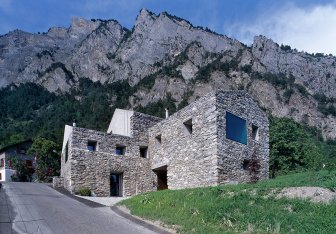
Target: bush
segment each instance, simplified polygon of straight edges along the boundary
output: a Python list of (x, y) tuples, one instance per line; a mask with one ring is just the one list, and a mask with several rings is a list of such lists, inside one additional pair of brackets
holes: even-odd
[(270, 119), (270, 176), (274, 178), (275, 176), (289, 173), (290, 172), (294, 172), (308, 170), (319, 170), (325, 167), (329, 167), (336, 162), (336, 153), (335, 155), (336, 142), (329, 140), (328, 142), (324, 142), (320, 131), (305, 125), (300, 124), (288, 118), (276, 118), (274, 117)]
[(79, 194), (82, 196), (91, 196), (91, 190), (88, 188), (82, 187), (84, 188), (80, 188), (79, 190)]

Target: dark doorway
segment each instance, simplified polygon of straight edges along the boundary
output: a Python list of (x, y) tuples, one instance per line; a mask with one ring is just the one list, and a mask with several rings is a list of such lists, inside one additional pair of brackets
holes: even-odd
[(168, 189), (167, 178), (167, 166), (162, 166), (164, 167), (157, 168), (153, 170), (156, 173), (157, 177), (157, 190), (161, 190)]
[(110, 196), (122, 196), (122, 174), (111, 173), (110, 176)]

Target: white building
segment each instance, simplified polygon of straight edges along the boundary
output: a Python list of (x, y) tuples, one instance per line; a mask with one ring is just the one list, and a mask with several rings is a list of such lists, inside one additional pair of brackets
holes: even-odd
[(26, 141), (20, 142), (0, 149), (0, 181), (11, 181), (11, 177), (15, 172), (15, 170), (13, 166), (13, 162), (15, 159), (19, 160), (23, 160), (26, 164), (31, 173), (34, 173), (36, 163), (34, 157), (26, 154), (27, 150), (28, 150), (32, 143), (31, 139)]

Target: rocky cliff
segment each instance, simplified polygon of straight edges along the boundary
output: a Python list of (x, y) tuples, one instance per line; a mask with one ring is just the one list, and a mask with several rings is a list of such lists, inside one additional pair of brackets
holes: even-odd
[(261, 36), (256, 36), (251, 48), (238, 41), (200, 27), (195, 27), (186, 20), (164, 13), (157, 15), (143, 9), (139, 14), (132, 30), (128, 30), (113, 20), (88, 20), (74, 17), (69, 28), (51, 28), (47, 33), (33, 34), (16, 30), (0, 37), (0, 88), (12, 84), (32, 82), (40, 84), (50, 91), (60, 94), (65, 93), (77, 85), (80, 78), (86, 78), (103, 83), (112, 83), (123, 79), (135, 88), (129, 98), (129, 107), (134, 108), (144, 106), (170, 96), (178, 106), (192, 101), (212, 89), (243, 89), (249, 92), (260, 105), (271, 114), (278, 117), (286, 116), (319, 128), (325, 137), (335, 138), (336, 134), (336, 57), (319, 54), (313, 55), (297, 51), (287, 46), (280, 46), (271, 40)]

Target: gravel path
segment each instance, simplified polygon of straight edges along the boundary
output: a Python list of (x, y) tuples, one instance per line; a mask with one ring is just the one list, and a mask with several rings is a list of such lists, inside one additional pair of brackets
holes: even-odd
[(112, 206), (119, 202), (119, 201), (129, 198), (127, 197), (93, 197), (83, 196), (75, 195), (78, 197), (92, 201), (106, 206)]

